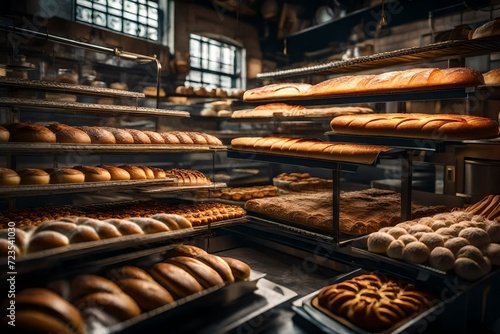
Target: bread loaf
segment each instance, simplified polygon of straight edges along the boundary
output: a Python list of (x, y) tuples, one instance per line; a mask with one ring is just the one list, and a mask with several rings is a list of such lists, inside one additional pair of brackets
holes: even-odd
[(89, 144), (91, 143), (91, 139), (88, 134), (81, 130), (75, 127), (68, 126), (63, 124), (56, 123), (47, 127), (56, 135), (56, 141), (59, 143), (74, 143)]
[(110, 132), (103, 128), (95, 126), (82, 126), (78, 128), (85, 132), (91, 139), (91, 143), (94, 144), (115, 144), (116, 142), (115, 136)]
[(203, 290), (203, 288), (197, 280), (185, 270), (171, 263), (156, 263), (149, 271), (152, 277), (173, 295), (177, 299), (185, 297)]
[(100, 165), (99, 166), (95, 166), (106, 170), (107, 170), (110, 175), (110, 180), (117, 181), (130, 180), (131, 178), (130, 173), (126, 170), (122, 168), (116, 166)]
[(21, 178), (16, 171), (12, 170), (12, 169), (0, 167), (0, 185), (8, 185), (10, 186), (15, 185), (19, 185), (21, 181)]
[(439, 140), (491, 138), (498, 135), (499, 131), (498, 125), (492, 120), (488, 118), (473, 116), (438, 114), (440, 115), (420, 114), (372, 114), (352, 116), (347, 115), (336, 117), (329, 123), (334, 132), (340, 134), (385, 136), (415, 138), (425, 138)]
[(85, 176), (85, 182), (101, 182), (110, 181), (111, 179), (111, 175), (108, 171), (107, 169), (98, 167), (87, 166), (83, 166), (79, 165), (81, 166), (74, 166), (73, 168), (82, 172)]
[(40, 125), (25, 123), (12, 123), (4, 126), (10, 132), (9, 139), (10, 142), (36, 142), (55, 143), (57, 139), (55, 134), (52, 131), (45, 127)]
[(474, 40), (472, 39), (477, 39), (494, 36), (500, 34), (500, 19), (496, 17), (496, 19), (489, 21), (478, 27), (474, 29), (469, 32), (469, 39)]
[(485, 73), (483, 73), (484, 80), (486, 85), (493, 85), (500, 84), (500, 68), (495, 68), (497, 69), (493, 69)]
[(124, 278), (115, 282), (121, 288), (123, 292), (131, 297), (137, 304), (144, 313), (170, 303), (174, 301), (174, 299), (170, 293), (158, 283), (156, 281), (133, 278)]
[(130, 177), (130, 179), (134, 180), (141, 179), (147, 179), (146, 172), (141, 168), (137, 166), (129, 165), (120, 165), (119, 168), (123, 169), (129, 173)]
[(131, 133), (123, 129), (110, 127), (104, 127), (102, 128), (112, 133), (115, 138), (115, 143), (118, 144), (134, 144), (134, 138)]
[(5, 127), (1, 126), (0, 127), (0, 142), (8, 142), (10, 137), (10, 133)]
[(268, 99), (272, 98), (274, 99), (296, 97), (301, 95), (311, 87), (311, 85), (306, 83), (275, 83), (277, 84), (272, 84), (262, 87), (260, 87), (248, 90), (243, 94), (243, 100), (247, 101), (251, 101), (263, 99)]
[(50, 175), (45, 171), (41, 169), (27, 168), (24, 169), (16, 171), (21, 178), (20, 184), (49, 184), (50, 180)]
[(193, 276), (204, 288), (208, 288), (222, 284), (224, 282), (220, 275), (213, 269), (209, 266), (193, 257), (179, 256), (166, 259), (165, 262), (173, 264), (183, 269)]
[(163, 138), (159, 133), (152, 131), (146, 130), (141, 131), (148, 136), (152, 144), (165, 144), (165, 140)]
[(134, 129), (130, 129), (128, 128), (123, 130), (127, 131), (133, 138), (135, 144), (151, 144), (151, 140), (145, 133), (140, 130)]

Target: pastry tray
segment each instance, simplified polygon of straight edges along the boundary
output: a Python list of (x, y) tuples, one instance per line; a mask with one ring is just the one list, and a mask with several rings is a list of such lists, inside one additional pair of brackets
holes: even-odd
[(62, 262), (74, 263), (74, 261), (81, 261), (87, 257), (90, 259), (96, 256), (103, 258), (108, 253), (122, 252), (131, 249), (150, 248), (157, 244), (173, 243), (204, 236), (207, 236), (211, 229), (226, 227), (232, 225), (246, 223), (248, 219), (244, 216), (239, 218), (231, 219), (210, 223), (210, 224), (183, 229), (142, 235), (131, 235), (88, 242), (78, 243), (19, 256), (16, 257), (16, 265), (15, 269), (17, 274), (28, 272), (39, 269), (46, 269), (52, 266), (60, 266)]
[(134, 106), (114, 105), (91, 103), (69, 102), (37, 99), (0, 97), (0, 106), (17, 107), (27, 107), (39, 109), (49, 109), (52, 111), (63, 111), (72, 113), (76, 111), (85, 112), (92, 112), (103, 113), (113, 115), (122, 113), (140, 115), (163, 116), (189, 117), (190, 113), (186, 111), (168, 110)]
[(146, 191), (152, 187), (159, 186), (166, 187), (166, 185), (171, 185), (169, 188), (175, 189), (176, 187), (172, 185), (177, 180), (174, 178), (168, 178), (164, 179), (133, 180), (119, 181), (88, 182), (78, 183), (67, 183), (57, 184), (33, 185), (0, 186), (0, 198), (10, 197), (31, 196), (39, 194), (48, 194), (65, 193), (87, 191), (100, 191), (134, 189), (137, 188), (141, 191)]
[(146, 97), (144, 93), (135, 92), (90, 86), (73, 84), (55, 82), (25, 79), (14, 78), (0, 77), (0, 86), (7, 86), (40, 90), (51, 91), (65, 93), (70, 93), (100, 96), (113, 97), (142, 98)]
[(0, 153), (9, 154), (19, 154), (23, 153), (36, 154), (45, 154), (49, 153), (56, 154), (73, 153), (77, 152), (81, 154), (108, 153), (114, 153), (118, 154), (123, 153), (137, 152), (144, 153), (184, 153), (205, 152), (221, 150), (226, 150), (225, 146), (200, 145), (166, 144), (77, 144), (55, 143), (23, 143), (19, 142), (13, 143), (0, 143)]
[[(315, 326), (325, 333), (338, 334), (369, 334), (373, 332), (362, 329), (347, 320), (340, 317), (331, 317), (317, 308), (313, 305), (314, 301), (320, 290), (303, 297), (295, 300), (292, 304), (292, 308), (299, 316)], [(423, 328), (427, 328), (428, 323), (433, 321), (442, 313), (446, 302), (440, 299), (442, 287), (436, 286), (424, 286), (425, 290), (433, 292), (437, 299), (431, 302), (431, 307), (423, 311), (412, 318), (400, 321), (389, 329), (376, 333), (380, 334), (393, 333), (420, 333)], [(338, 276), (328, 283), (328, 285), (340, 282), (370, 272), (360, 268), (348, 273)], [(410, 279), (391, 274), (389, 274), (392, 278), (399, 279), (415, 284), (419, 287), (423, 287), (421, 283)], [(450, 299), (454, 299), (453, 295)]]

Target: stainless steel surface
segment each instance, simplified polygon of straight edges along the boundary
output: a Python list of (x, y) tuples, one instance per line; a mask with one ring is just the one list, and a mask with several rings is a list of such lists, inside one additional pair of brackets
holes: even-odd
[(102, 88), (90, 86), (70, 84), (64, 83), (35, 80), (12, 78), (4, 77), (0, 77), (0, 86), (14, 87), (36, 89), (50, 91), (56, 91), (60, 92), (101, 96), (114, 97), (118, 97), (141, 98), (145, 97), (144, 93), (126, 91), (107, 88)]
[(463, 162), (465, 163), (464, 168), (465, 175), (464, 176), (464, 190), (466, 195), (477, 195), (481, 196), (498, 193), (499, 189), (498, 188), (500, 184), (500, 162), (491, 160), (473, 160), (467, 159)]
[(134, 106), (114, 105), (110, 105), (91, 103), (68, 102), (38, 99), (10, 98), (6, 97), (0, 97), (0, 106), (17, 107), (28, 107), (38, 109), (46, 109), (69, 112), (94, 112), (106, 114), (112, 116), (117, 113), (121, 113), (142, 115), (159, 116), (182, 117), (189, 117), (190, 113), (186, 111), (170, 110), (150, 108)]

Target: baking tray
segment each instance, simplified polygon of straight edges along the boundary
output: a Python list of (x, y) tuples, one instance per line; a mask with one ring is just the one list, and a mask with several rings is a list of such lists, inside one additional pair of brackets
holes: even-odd
[[(177, 180), (174, 178), (167, 178), (165, 179), (133, 180), (119, 181), (88, 182), (78, 183), (47, 184), (45, 185), (27, 185), (5, 186), (0, 186), (0, 198), (12, 197), (29, 196), (48, 194), (54, 194), (75, 192), (88, 191), (96, 191), (121, 190), (138, 188), (141, 192), (143, 187), (162, 186), (164, 187), (169, 184), (171, 185)], [(170, 186), (170, 188), (175, 188), (174, 186)]]
[[(362, 329), (346, 320), (338, 321), (319, 310), (312, 304), (313, 299), (315, 298), (321, 289), (296, 300), (292, 304), (292, 308), (298, 315), (318, 328), (324, 333), (341, 334), (369, 334), (373, 332)], [(389, 329), (378, 333), (420, 333), (423, 328), (427, 328), (429, 323), (435, 320), (442, 313), (445, 306), (445, 301), (440, 299), (442, 287), (436, 286), (428, 286), (416, 283), (412, 279), (398, 277), (397, 275), (389, 274), (392, 278), (400, 279), (424, 288), (426, 290), (434, 293), (436, 299), (431, 302), (431, 306), (427, 309), (408, 320), (403, 320)], [(328, 285), (344, 281), (362, 274), (371, 273), (359, 267), (348, 273), (335, 277)], [(447, 299), (453, 299), (456, 297), (453, 296)]]
[(52, 91), (67, 93), (73, 93), (97, 96), (117, 97), (138, 98), (144, 98), (145, 94), (143, 93), (119, 90), (108, 88), (104, 88), (82, 85), (45, 81), (25, 79), (2, 77), (0, 77), (0, 86), (8, 86), (13, 87), (35, 89), (39, 90)]
[(55, 154), (76, 153), (83, 154), (116, 153), (116, 154), (133, 152), (142, 153), (186, 153), (205, 152), (225, 150), (226, 146), (199, 145), (167, 144), (77, 144), (55, 143), (32, 143), (10, 142), (8, 143), (0, 143), (0, 153), (7, 154), (19, 154), (23, 153), (36, 154), (45, 154), (50, 153)]
[(83, 112), (94, 112), (114, 115), (122, 113), (128, 114), (158, 116), (183, 117), (189, 117), (190, 113), (187, 111), (169, 110), (134, 106), (112, 105), (90, 103), (68, 102), (50, 100), (38, 99), (16, 98), (0, 97), (0, 106), (17, 107), (27, 107), (39, 109), (47, 109), (68, 112), (72, 113), (76, 111)]

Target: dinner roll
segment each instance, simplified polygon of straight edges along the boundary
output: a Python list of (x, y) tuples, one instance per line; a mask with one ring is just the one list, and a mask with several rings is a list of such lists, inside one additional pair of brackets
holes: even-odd
[(129, 265), (123, 266), (111, 269), (106, 275), (107, 278), (113, 281), (130, 278), (154, 281), (154, 279), (144, 270), (138, 267)]
[(393, 240), (389, 245), (386, 252), (389, 257), (397, 259), (403, 259), (403, 252), (405, 247), (405, 243), (403, 241), (399, 240)]
[(153, 171), (154, 175), (154, 178), (157, 179), (165, 179), (166, 177), (166, 172), (162, 168), (152, 167), (148, 167)]
[(480, 228), (476, 227), (469, 227), (464, 229), (459, 233), (459, 237), (462, 237), (468, 240), (470, 244), (480, 248), (481, 247), (489, 243), (490, 239), (487, 232), (484, 230)]
[(414, 242), (419, 240), (414, 236), (410, 234), (404, 234), (406, 235), (402, 235), (397, 239), (401, 241), (405, 244), (405, 245), (411, 243), (409, 242)]
[(408, 234), (408, 232), (402, 227), (392, 227), (387, 230), (387, 233), (394, 237), (396, 239), (398, 239), (401, 235)]
[(167, 256), (171, 257), (180, 256), (188, 256), (195, 257), (208, 254), (206, 251), (201, 248), (195, 246), (189, 245), (179, 245), (167, 251)]
[(500, 222), (495, 222), (486, 227), (486, 231), (489, 237), (491, 242), (500, 243)]
[(170, 231), (170, 230), (167, 226), (167, 225), (160, 221), (152, 218), (142, 217), (133, 217), (126, 219), (137, 224), (143, 230), (145, 234), (148, 234), (164, 232)]
[(83, 166), (79, 165), (81, 166), (74, 166), (73, 168), (80, 171), (84, 173), (85, 177), (85, 182), (101, 182), (110, 181), (111, 179), (111, 175), (108, 171), (108, 170), (103, 168), (97, 167), (87, 166)]
[(493, 265), (500, 265), (500, 244), (496, 243), (490, 243), (483, 247), (483, 252), (488, 258)]
[(468, 240), (462, 237), (454, 237), (449, 239), (444, 243), (444, 247), (449, 248), (452, 253), (456, 256), (461, 248), (470, 244)]
[(81, 183), (85, 182), (85, 174), (78, 170), (71, 168), (52, 168), (44, 170), (50, 175), (50, 184), (67, 183)]
[(439, 270), (446, 271), (453, 269), (455, 262), (455, 257), (451, 250), (445, 247), (437, 246), (431, 252), (429, 256), (429, 264), (433, 267)]
[(130, 173), (126, 170), (122, 168), (115, 166), (104, 165), (100, 165), (96, 167), (98, 167), (107, 170), (110, 175), (111, 180), (114, 181), (119, 181), (130, 180), (131, 178)]
[(77, 225), (72, 232), (68, 234), (69, 242), (72, 244), (83, 242), (87, 242), (100, 240), (100, 236), (99, 235), (94, 228), (84, 225)]
[(97, 292), (83, 296), (74, 303), (82, 313), (90, 313), (89, 309), (96, 309), (109, 315), (116, 320), (116, 323), (122, 322), (137, 316), (141, 314), (141, 310), (135, 301), (128, 295), (122, 292), (115, 293), (101, 292)]
[(383, 232), (372, 232), (368, 237), (367, 243), (368, 249), (369, 251), (377, 253), (385, 254), (390, 243), (394, 240), (395, 240), (393, 236), (387, 233)]
[(417, 242), (412, 242), (406, 245), (403, 252), (403, 259), (408, 262), (412, 263), (421, 264), (427, 261), (430, 253), (428, 247), (423, 243), (419, 241), (415, 241)]
[(9, 185), (7, 186), (19, 185), (21, 181), (21, 178), (16, 171), (13, 170), (8, 168), (4, 168), (0, 167), (0, 185)]
[(429, 251), (431, 251), (435, 248), (444, 246), (444, 238), (440, 235), (436, 233), (428, 232), (430, 233), (424, 233), (419, 239), (419, 241), (423, 243), (428, 247)]
[(50, 175), (45, 171), (41, 169), (30, 168), (26, 168), (24, 169), (18, 170), (17, 172), (21, 179), (19, 184), (49, 184), (50, 182)]

